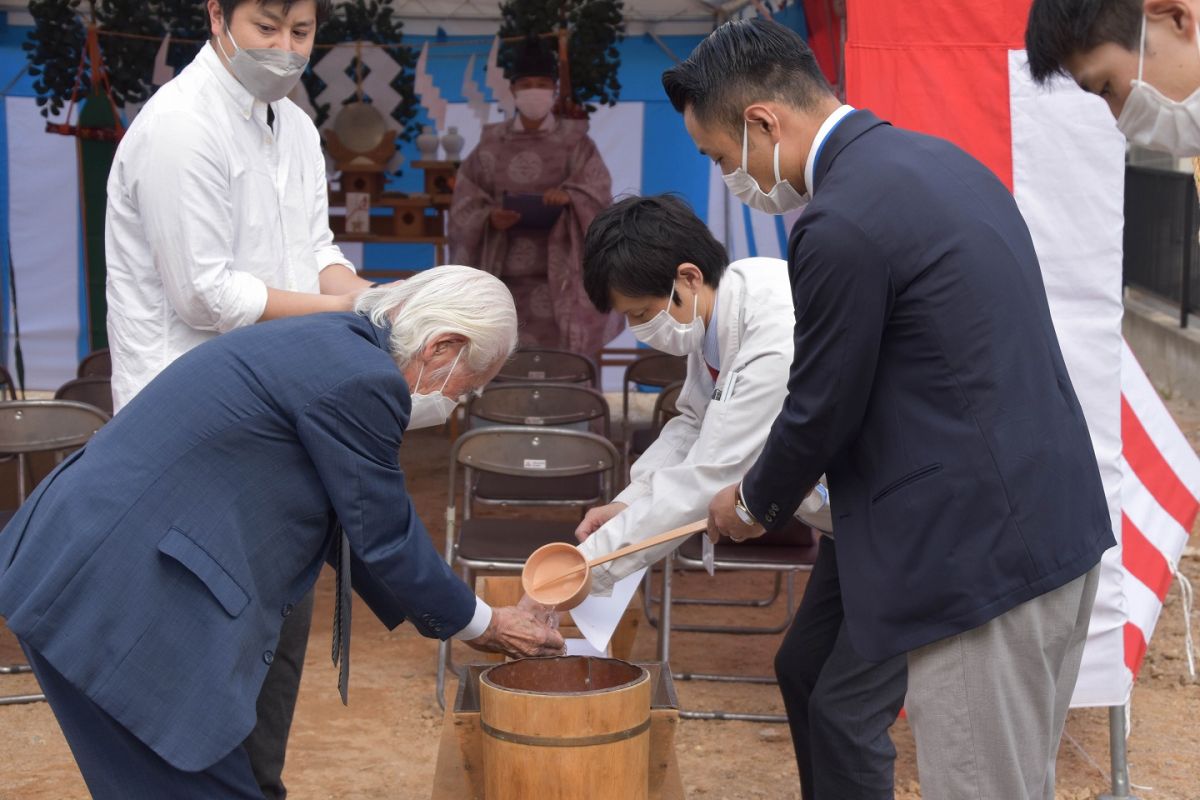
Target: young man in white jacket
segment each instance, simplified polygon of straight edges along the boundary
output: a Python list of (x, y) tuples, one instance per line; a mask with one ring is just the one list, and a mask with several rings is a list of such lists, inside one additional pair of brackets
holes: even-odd
[[(734, 483), (762, 450), (771, 421), (782, 406), (792, 354), (793, 315), (786, 261), (754, 257), (729, 264), (726, 251), (682, 200), (669, 195), (627, 198), (604, 211), (592, 222), (585, 240), (584, 283), (591, 301), (599, 310), (623, 313), (637, 339), (662, 352), (688, 357), (687, 376), (677, 403), (680, 414), (665, 425), (657, 439), (632, 467), (630, 485), (610, 504), (590, 510), (577, 530), (583, 552), (591, 558), (706, 516), (708, 490)], [(613, 582), (663, 558), (677, 543), (651, 548), (600, 567), (593, 571), (593, 590), (607, 593)]]
[[(740, 478), (760, 453), (785, 396), (793, 349), (794, 313), (786, 261), (755, 257), (730, 263), (725, 250), (681, 199), (668, 195), (628, 198), (603, 211), (590, 226), (585, 242), (584, 281), (589, 297), (599, 310), (624, 313), (636, 337), (658, 350), (688, 357), (687, 377), (677, 404), (681, 414), (667, 423), (657, 439), (632, 467), (631, 484), (610, 504), (590, 510), (576, 531), (582, 553), (592, 558), (706, 516), (709, 496)], [(903, 658), (872, 665), (856, 655), (842, 634), (842, 604), (833, 539), (825, 537), (796, 617), (776, 656), (775, 667), (787, 709), (805, 800), (881, 800), (893, 797), (893, 749), (888, 732), (903, 699), (906, 680)], [(606, 595), (614, 582), (664, 557), (678, 543), (670, 543), (595, 568), (592, 592)], [(801, 507), (805, 521), (829, 520), (828, 508), (815, 492)]]

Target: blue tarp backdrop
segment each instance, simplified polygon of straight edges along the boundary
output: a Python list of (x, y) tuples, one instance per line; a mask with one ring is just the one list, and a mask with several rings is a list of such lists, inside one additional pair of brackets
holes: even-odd
[[(74, 139), (44, 132), (30, 75), (22, 73), (28, 63), (21, 47), (31, 28), (9, 25), (5, 14), (0, 14), (0, 88), (7, 87), (0, 122), (0, 257), (4, 258), (0, 283), (5, 361), (11, 364), (11, 315), (8, 255), (11, 244), (20, 304), (21, 335), (29, 389), (53, 389), (74, 375), (74, 366), (86, 351), (86, 300), (78, 192), (78, 171)], [(702, 38), (698, 36), (664, 36), (656, 41), (648, 35), (630, 35), (619, 44), (621, 100), (614, 108), (602, 107), (592, 118), (592, 134), (614, 178), (615, 194), (674, 192), (686, 198), (729, 248), (731, 257), (783, 255), (789, 221), (752, 212), (730, 197), (711, 164), (699, 154), (661, 89), (660, 74), (679, 58), (685, 58)], [(405, 37), (414, 50), (429, 42), (428, 71), (449, 107), (447, 125), (459, 122), (469, 150), (478, 139), (478, 123), (462, 95), (463, 74), (473, 55), (475, 82), (491, 100), (484, 78), (490, 39), (439, 35)], [(421, 269), (433, 265), (434, 255), (431, 245), (374, 245), (346, 247), (364, 270)], [(408, 166), (420, 157), (414, 143), (403, 144), (404, 166), (390, 188), (401, 191), (421, 191), (420, 172)], [(802, 11), (793, 5), (776, 17), (804, 32)], [(422, 108), (419, 123), (430, 124)]]

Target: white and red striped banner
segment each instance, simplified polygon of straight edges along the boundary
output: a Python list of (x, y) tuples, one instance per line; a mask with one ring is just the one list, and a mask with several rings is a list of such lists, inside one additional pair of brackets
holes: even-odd
[(999, 0), (970, 4), (954, 0), (915, 0), (900, 5), (886, 0), (857, 0), (849, 5), (846, 65), (848, 101), (902, 126), (951, 139), (988, 165), (1014, 193), (1037, 248), (1056, 331), (1093, 440), (1119, 546), (1106, 553), (1074, 705), (1120, 705), (1126, 701), (1199, 505), (1200, 463), (1120, 337), (1124, 167), (1124, 144), (1105, 105), (1064, 79), (1044, 88), (1031, 84), (1022, 47), (1029, 0)]

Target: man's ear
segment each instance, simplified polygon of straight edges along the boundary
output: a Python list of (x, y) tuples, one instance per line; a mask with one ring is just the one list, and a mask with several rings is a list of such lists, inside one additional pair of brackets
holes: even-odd
[(747, 107), (744, 113), (744, 117), (749, 127), (753, 128), (757, 127), (764, 132), (771, 136), (773, 140), (777, 137), (779, 125), (778, 117), (770, 107), (761, 103), (756, 103)]
[(1190, 4), (1185, 0), (1146, 0), (1144, 4), (1144, 12), (1148, 22), (1169, 22), (1172, 31), (1185, 36), (1189, 39), (1197, 30), (1197, 18)]
[(702, 271), (694, 264), (690, 262), (684, 262), (679, 265), (677, 269), (677, 278), (686, 284), (694, 291), (699, 291), (700, 287), (704, 284), (704, 277)]

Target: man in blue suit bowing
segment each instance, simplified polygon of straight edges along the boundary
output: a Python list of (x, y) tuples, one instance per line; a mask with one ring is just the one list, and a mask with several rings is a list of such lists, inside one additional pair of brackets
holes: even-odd
[(338, 566), (338, 614), (334, 629), (344, 700), (348, 676), (349, 582), (389, 629), (408, 619), (423, 636), (463, 639), (476, 648), (523, 656), (557, 654), (562, 637), (523, 610), (486, 607), (436, 553), (407, 493), (397, 454), (405, 429), (443, 422), (460, 397), (490, 381), (517, 344), (516, 317), (510, 293), (497, 278), (469, 267), (447, 266), (362, 294), (355, 313), (334, 313), (270, 322), (226, 334), (196, 348), (175, 361), (91, 440), (47, 477), (0, 535), (0, 611), (22, 644), (93, 795), (98, 798), (262, 798), (242, 743), (255, 724), (255, 702), (284, 619), (310, 589), (327, 557)]
[[(907, 654), (909, 716), (916, 739), (922, 795), (927, 800), (1054, 798), (1054, 761), (1084, 646), (1101, 554), (1115, 542), (1088, 430), (1059, 349), (1031, 236), (1009, 191), (985, 167), (949, 142), (892, 127), (869, 112), (839, 104), (798, 34), (760, 18), (723, 25), (663, 77), (664, 88), (698, 146), (719, 165), (731, 190), (751, 206), (776, 215), (809, 203), (793, 228), (788, 252), (795, 314), (794, 355), (786, 399), (762, 453), (741, 482), (721, 491), (710, 504), (710, 531), (742, 540), (783, 525), (823, 472), (827, 472), (847, 641), (869, 663)], [(783, 687), (789, 665), (777, 662)], [(860, 695), (859, 706), (880, 701)]]

